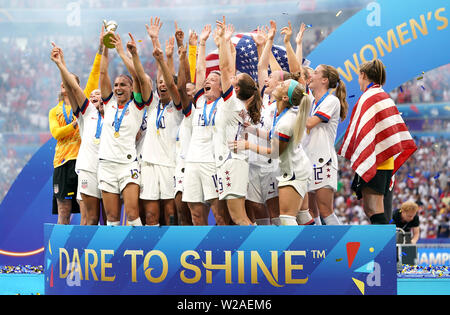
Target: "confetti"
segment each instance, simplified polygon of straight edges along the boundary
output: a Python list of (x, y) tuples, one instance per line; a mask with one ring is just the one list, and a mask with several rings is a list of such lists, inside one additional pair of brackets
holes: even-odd
[(440, 173), (438, 172), (434, 177), (434, 179), (436, 179), (440, 177)]
[(342, 11), (341, 9), (338, 13), (337, 11), (336, 17), (338, 17), (342, 12)]
[(418, 80), (422, 80), (423, 78), (423, 76), (421, 76), (416, 79)]
[(413, 178), (415, 177), (408, 174), (408, 177), (412, 179)]
[(142, 42), (142, 40), (138, 40), (138, 42)]
[(336, 259), (336, 262), (339, 262), (343, 260), (343, 258), (340, 258)]
[(425, 90), (425, 88), (422, 84), (421, 88), (424, 90)]
[(355, 97), (355, 95), (350, 95), (349, 98), (351, 98)]
[(312, 26), (313, 25), (310, 24), (306, 25), (306, 28), (311, 28)]
[(401, 86), (399, 88), (401, 93), (402, 92), (403, 94), (403, 90)]

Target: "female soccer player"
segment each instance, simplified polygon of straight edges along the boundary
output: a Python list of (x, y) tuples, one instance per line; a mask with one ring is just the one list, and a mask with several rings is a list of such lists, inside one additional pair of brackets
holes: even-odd
[(257, 85), (248, 74), (242, 73), (236, 76), (234, 65), (232, 61), (232, 53), (229, 43), (232, 34), (225, 34), (226, 25), (224, 16), (223, 21), (217, 21), (217, 35), (219, 38), (219, 64), (221, 71), (221, 85), (224, 92), (222, 97), (224, 101), (219, 107), (216, 119), (216, 127), (214, 136), (215, 148), (215, 157), (218, 175), (218, 180), (221, 185), (219, 192), (219, 199), (226, 200), (229, 213), (234, 223), (238, 225), (248, 225), (252, 224), (246, 213), (245, 206), (245, 197), (247, 193), (249, 167), (247, 157), (245, 153), (230, 150), (229, 143), (237, 140), (242, 136), (243, 132), (244, 117), (247, 115), (252, 124), (257, 124), (260, 120), (261, 98)]
[[(265, 147), (246, 141), (235, 141), (233, 144), (235, 148), (243, 150), (249, 150), (275, 158), (279, 156), (280, 175), (277, 179), (279, 180), (278, 187), (280, 214), (280, 221), (281, 225), (298, 225), (296, 218), (298, 211), (307, 192), (307, 186), (312, 176), (312, 165), (303, 149), (301, 145), (301, 140), (305, 131), (306, 123), (311, 104), (311, 101), (305, 92), (305, 88), (295, 80), (290, 79), (281, 82), (273, 92), (275, 98), (277, 103), (277, 109), (274, 121), (273, 128), (268, 132), (260, 131), (260, 137), (266, 136), (270, 141), (270, 147)], [(312, 217), (307, 212), (301, 215), (302, 222), (308, 222), (312, 221)]]
[(88, 100), (74, 76), (68, 70), (63, 62), (62, 55), (62, 50), (53, 48), (51, 58), (58, 67), (61, 73), (62, 80), (71, 104), (76, 104), (75, 114), (79, 123), (80, 133), (82, 141), (76, 163), (76, 169), (78, 173), (79, 184), (78, 187), (86, 211), (85, 218), (81, 223), (88, 225), (94, 225), (98, 224), (100, 213), (100, 205), (101, 195), (98, 186), (97, 177), (98, 155), (98, 149), (103, 121), (103, 105), (101, 99), (100, 90), (94, 90)]
[[(310, 160), (313, 165), (313, 169), (314, 177), (308, 187), (309, 196), (305, 200), (301, 211), (308, 209), (308, 198), (310, 207), (314, 214), (316, 224), (320, 224), (319, 212), (321, 217), (327, 225), (337, 225), (341, 224), (334, 212), (334, 193), (337, 189), (337, 181), (338, 161), (334, 146), (337, 129), (339, 122), (345, 119), (348, 109), (348, 104), (346, 100), (346, 87), (335, 68), (328, 65), (319, 65), (315, 70), (310, 82), (309, 86), (312, 90), (314, 95), (311, 112), (306, 124), (307, 134), (303, 142), (304, 149)], [(329, 89), (336, 89), (334, 96)]]
[[(74, 115), (78, 107), (70, 102), (65, 86), (62, 81), (59, 99), (59, 103), (49, 111), (49, 126), (51, 134), (57, 141), (54, 158), (53, 191), (53, 207), (52, 212), (58, 215), (58, 224), (70, 224), (70, 214), (74, 212), (80, 212), (80, 206), (76, 201), (78, 182), (78, 177), (75, 171), (75, 165), (81, 143), (79, 131), (78, 122)], [(99, 70), (99, 66), (101, 55), (97, 53), (84, 92), (85, 96), (88, 97), (92, 91), (98, 87)], [(54, 51), (60, 53), (61, 62), (65, 65), (64, 56), (61, 49), (52, 43)], [(85, 214), (82, 212), (82, 223), (85, 223)], [(79, 85), (79, 79), (76, 75), (72, 74), (78, 83)]]
[(197, 64), (195, 86), (196, 91), (193, 102), (184, 112), (186, 118), (192, 116), (192, 132), (189, 146), (185, 160), (185, 168), (182, 200), (188, 203), (191, 213), (193, 225), (208, 225), (208, 218), (209, 208), (204, 205), (209, 204), (214, 215), (215, 219), (217, 225), (225, 225), (229, 223), (229, 217), (226, 211), (226, 205), (224, 201), (219, 201), (218, 186), (216, 167), (214, 156), (213, 128), (216, 128), (216, 112), (219, 105), (223, 101), (221, 97), (222, 93), (220, 78), (221, 76), (220, 72), (216, 71), (211, 72), (205, 80), (206, 72), (205, 46), (211, 32), (211, 25), (206, 25), (203, 29), (199, 37), (199, 44)]
[[(131, 55), (136, 75), (135, 81), (139, 82), (140, 91), (133, 90), (133, 79), (125, 75), (119, 75), (114, 81), (114, 88), (111, 87), (110, 79), (108, 73), (108, 50), (105, 46), (101, 64), (100, 84), (105, 114), (100, 146), (99, 151), (99, 188), (101, 189), (106, 212), (108, 225), (119, 225), (121, 208), (120, 197), (122, 195), (125, 211), (129, 225), (143, 225), (139, 216), (139, 206), (140, 172), (136, 150), (136, 136), (141, 125), (144, 106), (152, 103), (153, 99), (151, 88), (151, 83), (144, 71), (136, 48), (136, 44), (131, 34), (129, 34), (131, 41), (127, 43), (127, 48)], [(136, 101), (141, 97), (143, 102)]]
[(350, 121), (342, 144), (338, 154), (351, 161), (351, 167), (356, 173), (351, 187), (356, 193), (359, 199), (363, 198), (363, 209), (372, 224), (388, 224), (387, 218), (384, 213), (384, 195), (388, 192), (392, 176), (398, 169), (415, 151), (417, 147), (408, 130), (392, 99), (382, 88), (386, 80), (386, 74), (383, 63), (376, 59), (360, 66), (358, 80), (362, 95), (353, 109)]

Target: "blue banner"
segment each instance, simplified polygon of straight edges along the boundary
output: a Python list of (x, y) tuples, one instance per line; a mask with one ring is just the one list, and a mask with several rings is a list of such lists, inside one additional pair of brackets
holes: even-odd
[(350, 294), (356, 295), (383, 294), (397, 294), (396, 267), (395, 226), (309, 226), (281, 227), (273, 226), (245, 227), (237, 226), (161, 227), (68, 226), (45, 224), (45, 294), (90, 294), (243, 295)]
[(359, 66), (363, 63), (377, 58), (383, 61), (386, 68), (387, 77), (386, 84), (382, 87), (388, 92), (413, 78), (418, 78), (426, 72), (449, 62), (448, 52), (449, 48), (450, 29), (448, 23), (449, 13), (447, 0), (439, 0), (427, 1), (417, 0), (403, 1), (381, 0), (369, 3), (366, 8), (360, 11), (329, 35), (307, 58), (314, 68), (320, 64), (327, 64), (336, 67), (347, 88), (349, 106), (349, 113), (346, 119), (338, 125), (337, 142), (343, 137), (347, 128), (353, 107), (362, 93), (358, 83)]

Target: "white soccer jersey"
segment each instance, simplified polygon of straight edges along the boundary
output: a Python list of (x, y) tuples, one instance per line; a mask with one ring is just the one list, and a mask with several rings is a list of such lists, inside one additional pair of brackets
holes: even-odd
[[(104, 120), (99, 151), (99, 159), (110, 161), (123, 164), (132, 162), (137, 159), (136, 146), (136, 137), (142, 122), (144, 103), (138, 103), (134, 100), (130, 100), (127, 106), (119, 107), (112, 92), (108, 98), (103, 100), (104, 104)], [(116, 132), (115, 125), (116, 115), (118, 122), (122, 118), (118, 132), (118, 137), (115, 136)], [(152, 102), (152, 96), (149, 101)], [(125, 111), (123, 110), (127, 107)]]
[[(270, 103), (269, 96), (270, 95), (264, 94), (263, 98), (263, 102), (261, 110), (261, 117), (260, 121), (255, 127), (261, 130), (268, 132), (272, 129), (273, 125), (274, 118), (276, 110), (276, 101)], [(277, 167), (278, 163), (277, 159), (270, 158), (266, 156), (258, 154), (252, 151), (249, 151), (249, 163), (256, 166), (260, 167), (262, 172), (266, 173), (274, 171)], [(248, 141), (251, 143), (257, 144), (264, 147), (270, 147), (270, 142), (266, 139), (261, 138), (249, 133), (248, 136)]]
[(176, 162), (177, 166), (183, 166), (187, 155), (187, 152), (189, 148), (192, 131), (192, 119), (193, 115), (189, 115), (188, 117), (184, 116), (182, 121), (179, 127), (176, 139)]
[(139, 161), (142, 160), (143, 145), (144, 143), (145, 136), (147, 129), (148, 108), (149, 107), (145, 107), (142, 122), (136, 138), (136, 144), (137, 156)]
[[(82, 170), (96, 173), (98, 168), (98, 154), (100, 142), (100, 138), (97, 139), (96, 136), (100, 137), (103, 123), (103, 118), (93, 104), (86, 98), (86, 99), (82, 106), (75, 114), (77, 118), (80, 130), (81, 140), (81, 144), (77, 158), (75, 169), (77, 170)], [(97, 133), (97, 129), (99, 129), (98, 136)]]
[(181, 105), (177, 106), (171, 100), (168, 104), (164, 105), (158, 100), (153, 102), (148, 109), (147, 129), (144, 141), (142, 157), (142, 160), (152, 164), (160, 165), (170, 167), (176, 167), (176, 141), (178, 129), (183, 118), (183, 114), (181, 109)]
[(192, 131), (191, 138), (185, 161), (188, 162), (214, 163), (214, 153), (213, 130), (217, 121), (216, 116), (217, 109), (223, 101), (221, 97), (212, 102), (208, 103), (204, 95), (204, 90), (202, 89), (195, 95), (194, 100), (196, 107), (191, 104), (185, 112), (185, 116), (188, 117), (192, 115)]
[(244, 126), (243, 128), (244, 119), (247, 113), (244, 103), (236, 97), (234, 89), (232, 85), (223, 95), (222, 97), (224, 101), (219, 107), (216, 117), (216, 126), (214, 136), (215, 159), (217, 167), (221, 166), (228, 159), (233, 158), (243, 160), (247, 160), (247, 154), (243, 151), (236, 153), (232, 152), (229, 148), (229, 142), (243, 139), (244, 131)]
[(274, 137), (277, 137), (281, 141), (288, 142), (288, 146), (279, 157), (280, 176), (277, 178), (281, 182), (289, 181), (295, 179), (300, 181), (304, 180), (306, 181), (311, 179), (313, 174), (312, 165), (308, 157), (304, 151), (301, 144), (294, 144), (294, 128), (297, 118), (298, 108), (291, 108), (281, 117), (280, 117), (275, 127)]
[(329, 94), (318, 105), (316, 101), (312, 103), (310, 116), (316, 116), (320, 118), (321, 122), (310, 130), (309, 134), (306, 134), (303, 142), (302, 143), (304, 148), (314, 167), (321, 167), (331, 160), (333, 168), (337, 168), (337, 156), (334, 145), (335, 140), (340, 117), (340, 101), (336, 96)]

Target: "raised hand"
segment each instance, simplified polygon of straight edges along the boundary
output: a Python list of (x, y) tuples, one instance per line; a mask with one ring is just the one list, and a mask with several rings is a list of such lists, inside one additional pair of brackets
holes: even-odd
[(285, 44), (289, 42), (292, 35), (292, 26), (290, 20), (287, 27), (284, 27), (282, 28), (280, 33), (286, 36), (284, 38), (284, 42)]
[(148, 34), (151, 39), (153, 40), (158, 39), (159, 35), (159, 32), (161, 28), (163, 23), (161, 22), (159, 17), (155, 17), (155, 19), (153, 22), (153, 17), (151, 17), (150, 22), (150, 26), (146, 24), (145, 26)]
[(192, 46), (196, 46), (198, 41), (198, 36), (194, 30), (190, 30), (189, 35), (189, 45)]
[(268, 36), (267, 34), (268, 30), (268, 27), (259, 27), (258, 25), (256, 32), (257, 33), (251, 33), (251, 35), (257, 46), (262, 47), (264, 46)]
[(113, 44), (114, 45), (116, 50), (119, 54), (119, 55), (124, 52), (124, 49), (121, 38), (120, 38), (119, 34), (115, 33), (117, 34), (113, 34), (113, 36), (111, 36), (111, 44)]
[(303, 22), (300, 27), (300, 29), (296, 37), (296, 42), (297, 44), (301, 44), (303, 39), (304, 33), (306, 29), (306, 26)]
[(162, 62), (164, 62), (164, 56), (163, 52), (160, 48), (156, 47), (155, 47), (153, 51), (153, 55), (156, 60)]
[(200, 43), (204, 45), (209, 37), (209, 36), (211, 33), (211, 25), (209, 24), (207, 25), (205, 25), (200, 35)]
[(168, 41), (166, 39), (166, 43), (165, 50), (167, 58), (171, 58), (173, 55), (174, 47), (174, 43), (175, 39), (172, 35), (172, 37), (170, 37)]
[(277, 28), (276, 22), (272, 20), (270, 22), (270, 27), (268, 33), (268, 40), (273, 40), (275, 36)]
[(62, 55), (62, 49), (59, 47), (53, 42), (51, 42), (52, 48), (50, 56), (51, 60), (57, 64), (60, 63), (62, 63), (63, 58)]
[(184, 32), (179, 28), (178, 27), (176, 20), (175, 23), (175, 38), (177, 43), (177, 47), (179, 47), (183, 45), (184, 37)]
[(222, 21), (218, 20), (216, 22), (217, 35), (219, 38), (225, 35), (226, 26), (225, 17), (224, 15)]
[(130, 53), (132, 56), (137, 55), (137, 48), (135, 40), (131, 33), (128, 33), (130, 40), (127, 44), (127, 49)]
[(225, 38), (227, 41), (231, 40), (231, 38), (234, 32), (234, 26), (232, 24), (228, 24), (226, 27), (225, 32)]

